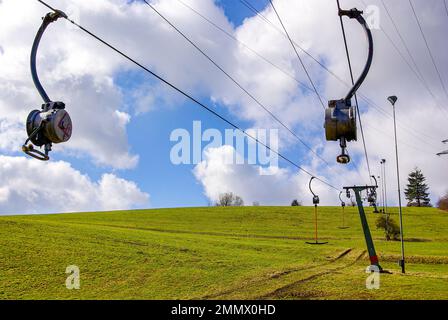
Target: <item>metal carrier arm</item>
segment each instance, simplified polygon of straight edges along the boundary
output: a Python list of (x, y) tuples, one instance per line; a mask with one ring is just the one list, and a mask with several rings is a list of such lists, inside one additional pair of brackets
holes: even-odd
[(345, 207), (345, 203), (342, 199), (341, 197), (343, 192), (344, 191), (340, 191), (339, 196), (339, 197), (341, 204), (342, 207)]
[(312, 196), (316, 196), (311, 187), (312, 180), (316, 178), (314, 176), (312, 177), (311, 178), (309, 182), (309, 188), (310, 192), (314, 195)]
[(55, 10), (55, 11), (47, 14), (43, 19), (42, 25), (40, 27), (35, 37), (32, 48), (31, 53), (30, 62), (31, 72), (34, 84), (40, 95), (46, 104), (47, 103), (52, 102), (43, 87), (40, 81), (37, 73), (36, 64), (36, 58), (39, 45), (42, 37), (45, 31), (49, 24), (56, 21), (60, 18), (67, 18), (67, 15), (63, 12), (59, 10)]

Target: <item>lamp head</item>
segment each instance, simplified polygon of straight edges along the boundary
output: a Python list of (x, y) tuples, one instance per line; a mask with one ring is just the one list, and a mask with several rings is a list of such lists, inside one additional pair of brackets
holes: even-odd
[(390, 96), (387, 98), (389, 102), (393, 105), (395, 105), (396, 101), (398, 100), (397, 96)]

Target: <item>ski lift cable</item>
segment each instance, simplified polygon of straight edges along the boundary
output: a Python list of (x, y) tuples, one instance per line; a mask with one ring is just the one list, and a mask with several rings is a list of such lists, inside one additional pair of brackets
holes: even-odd
[(314, 91), (324, 110), (325, 110), (325, 106), (321, 97), (309, 73), (292, 40), (281, 18), (272, 1), (273, 0), (269, 0), (270, 4), (278, 19), (289, 41), (299, 61), (307, 76), (309, 81), (312, 86)]
[[(293, 41), (294, 45), (297, 47), (334, 78), (347, 87), (352, 87), (350, 85), (324, 64), (316, 58), (310, 53), (298, 44), (297, 42)], [(256, 15), (260, 19), (269, 25), (283, 36), (287, 37), (281, 30), (262, 14), (246, 0), (240, 0), (241, 5), (242, 4)], [(361, 92), (359, 89), (357, 93), (365, 103), (385, 116), (391, 119), (393, 118), (391, 114), (386, 111), (374, 101)], [(405, 128), (412, 134), (417, 138), (421, 138), (416, 133), (417, 130), (414, 128), (409, 128), (403, 124), (399, 120), (398, 124), (400, 127)], [(435, 100), (435, 96), (433, 95), (433, 96)]]
[[(398, 54), (403, 61), (413, 73), (418, 81), (422, 84), (434, 101), (435, 105), (440, 109), (441, 107), (436, 104), (438, 104), (437, 100), (428, 85), (423, 81), (418, 73), (411, 64), (406, 58), (397, 45), (392, 39), (390, 35), (382, 28), (380, 28), (381, 31), (385, 36), (394, 49)], [(431, 141), (439, 139), (437, 137), (431, 136), (427, 133), (417, 129), (418, 128), (411, 129), (406, 126), (404, 126), (400, 123), (398, 123), (399, 126), (416, 137), (422, 141), (426, 144), (429, 142), (425, 141), (420, 135), (422, 135)], [(387, 118), (391, 119), (393, 118), (390, 114), (386, 114)], [(365, 5), (364, 1), (361, 2)], [(441, 111), (445, 114), (444, 110)]]
[[(370, 166), (368, 155), (365, 138), (364, 131), (362, 124), (361, 116), (358, 103), (356, 91), (354, 95), (355, 101), (357, 114), (360, 125), (360, 129), (362, 138), (364, 152), (368, 171), (369, 177), (371, 177), (372, 176)], [(345, 48), (346, 55), (348, 63), (352, 85), (354, 85), (354, 79), (351, 62), (348, 46), (347, 41), (344, 25), (344, 23), (341, 15), (339, 15), (340, 21), (343, 37)], [(338, 9), (339, 12), (341, 9), (339, 0), (336, 0)]]
[(193, 12), (220, 31), (238, 43), (269, 64), (293, 80), (297, 82), (300, 86), (309, 91), (313, 91), (313, 89), (298, 79), (290, 73), (284, 70), (279, 66), (268, 59), (262, 55), (257, 51), (253, 49), (243, 42), (227, 31), (222, 27), (218, 25), (197, 10), (192, 7), (183, 1), (181, 0), (176, 0), (181, 4)]
[(428, 42), (417, 14), (416, 13), (415, 8), (411, 0), (409, 0), (409, 3), (411, 7), (412, 11), (417, 23), (423, 39), (426, 47), (427, 49), (433, 65), (436, 71), (442, 88), (448, 100), (448, 92), (445, 85), (438, 67), (437, 65), (431, 49)]
[[(187, 93), (170, 82), (149, 69), (126, 54), (111, 44), (107, 42), (67, 16), (63, 18), (87, 34), (103, 44), (137, 66), (173, 89), (215, 116), (241, 132), (254, 141), (274, 153), (287, 162), (301, 171), (321, 182), (332, 189), (339, 190), (339, 189), (323, 179), (316, 176), (279, 152), (273, 149), (232, 122), (226, 118)], [(42, 0), (36, 0), (54, 12), (58, 12), (59, 11)]]
[(399, 38), (411, 60), (413, 65), (414, 65), (415, 69), (419, 76), (422, 82), (427, 86), (427, 83), (413, 55), (402, 34), (389, 9), (384, 0), (380, 0), (382, 4), (385, 9), (386, 13), (392, 24), (394, 29), (396, 32)]
[[(428, 85), (428, 84), (416, 62), (416, 61), (403, 36), (394, 19), (391, 14), (389, 9), (384, 0), (381, 0), (383, 6), (398, 36), (406, 51), (411, 59), (412, 63), (415, 67), (416, 74), (420, 81), (431, 96), (434, 100), (437, 107), (440, 109), (444, 116), (448, 119), (448, 111), (439, 104), (435, 95)], [(389, 40), (392, 42), (394, 41)]]
[[(419, 152), (429, 153), (433, 153), (434, 150), (431, 150), (424, 148), (417, 147), (413, 144), (408, 142), (408, 141), (400, 139), (398, 139), (399, 144), (405, 146)], [(387, 138), (391, 137), (389, 136), (391, 135), (387, 134), (373, 125), (365, 124), (365, 127), (372, 130), (376, 131), (381, 134)], [(433, 147), (435, 148), (433, 149), (439, 149), (437, 148)]]
[(216, 62), (203, 50), (194, 42), (188, 37), (178, 28), (159, 11), (152, 5), (148, 1), (144, 0), (142, 1), (147, 5), (166, 22), (188, 42), (197, 50), (208, 60), (217, 68), (238, 87), (248, 96), (259, 106), (263, 109), (276, 121), (283, 127), (292, 135), (303, 145), (309, 150), (317, 157), (329, 167), (329, 163), (321, 156), (299, 136), (290, 128), (283, 122), (267, 107), (258, 99), (245, 88), (233, 77), (226, 71)]

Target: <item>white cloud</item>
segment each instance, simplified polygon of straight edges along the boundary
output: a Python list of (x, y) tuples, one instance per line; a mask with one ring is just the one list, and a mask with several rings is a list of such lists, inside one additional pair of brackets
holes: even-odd
[(112, 174), (103, 174), (99, 180), (95, 181), (75, 169), (69, 164), (63, 161), (41, 162), (19, 157), (0, 156), (0, 214), (36, 213), (108, 210), (113, 210), (146, 207), (149, 203), (149, 195), (141, 191), (134, 182), (122, 179)]
[[(254, 202), (258, 202), (262, 205), (289, 205), (293, 199), (298, 199), (305, 204), (310, 204), (312, 196), (308, 188), (308, 184), (310, 177), (302, 171), (294, 172), (287, 169), (270, 167), (271, 168), (263, 168), (255, 165), (241, 164), (229, 164), (228, 159), (232, 159), (235, 155), (235, 151), (233, 147), (226, 145), (218, 148), (209, 148), (204, 153), (204, 160), (196, 166), (193, 171), (196, 178), (203, 186), (206, 197), (212, 201), (218, 200), (220, 194), (227, 192), (232, 192), (242, 197), (246, 204), (250, 205)], [(320, 182), (316, 181), (313, 185), (313, 190), (321, 196), (321, 204), (326, 205), (337, 203), (339, 193), (335, 190), (329, 188)], [(348, 177), (351, 181), (355, 176)], [(312, 169), (307, 167), (303, 169), (310, 170)], [(237, 153), (236, 157), (241, 157)]]

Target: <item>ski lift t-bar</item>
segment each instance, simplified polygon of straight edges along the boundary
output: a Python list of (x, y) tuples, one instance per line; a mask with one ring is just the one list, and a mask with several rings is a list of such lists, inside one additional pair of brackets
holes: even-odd
[(339, 10), (339, 16), (346, 16), (352, 19), (356, 19), (361, 25), (365, 31), (369, 47), (368, 52), (368, 56), (366, 64), (359, 78), (348, 93), (345, 98), (338, 100), (332, 100), (328, 102), (328, 107), (325, 112), (325, 123), (326, 141), (335, 141), (339, 140), (342, 153), (337, 158), (337, 163), (346, 164), (350, 162), (350, 158), (347, 152), (346, 153), (347, 142), (357, 140), (356, 109), (351, 103), (351, 100), (365, 79), (371, 67), (373, 56), (373, 40), (371, 32), (365, 20), (362, 16), (362, 12), (355, 8), (350, 10)]
[[(38, 48), (42, 37), (49, 24), (56, 21), (60, 18), (67, 18), (67, 15), (62, 11), (54, 9), (54, 11), (47, 14), (43, 19), (43, 21), (35, 37), (31, 51), (30, 64), (32, 78), (36, 88), (44, 102), (40, 110), (35, 110), (31, 111), (27, 118), (26, 127), (28, 137), (22, 147), (22, 151), (30, 156), (39, 160), (45, 161), (49, 160), (48, 154), (51, 149), (53, 143), (59, 143), (68, 141), (72, 133), (72, 124), (71, 119), (67, 111), (65, 111), (65, 104), (59, 101), (53, 102), (49, 97), (42, 85), (37, 74), (36, 59)], [(40, 147), (44, 146), (44, 152), (35, 149), (34, 146)]]

